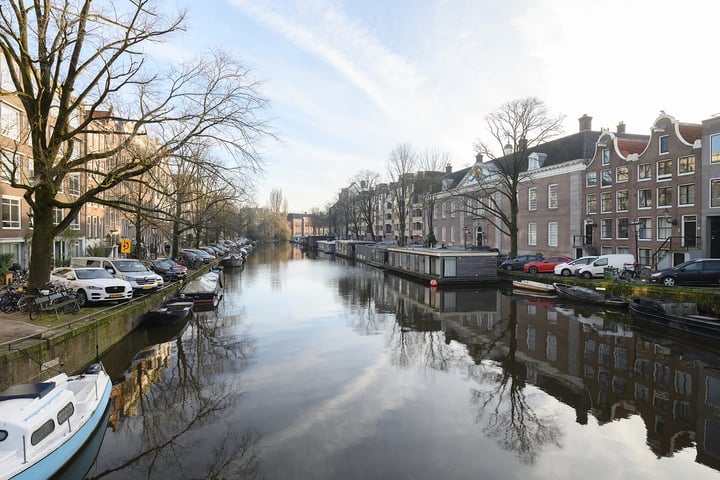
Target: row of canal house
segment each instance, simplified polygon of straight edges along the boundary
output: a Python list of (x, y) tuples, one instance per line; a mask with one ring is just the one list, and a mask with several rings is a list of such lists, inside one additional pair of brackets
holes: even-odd
[[(613, 253), (633, 253), (642, 265), (664, 268), (696, 257), (720, 257), (720, 118), (713, 117), (698, 124), (680, 122), (662, 111), (646, 135), (627, 133), (622, 121), (614, 131), (591, 129), (591, 116), (580, 117), (578, 132), (528, 149), (526, 164), (528, 174), (518, 192), (520, 207), (518, 219), (518, 254), (541, 253), (545, 255), (564, 254), (575, 257)], [(472, 190), (477, 178), (476, 172), (486, 166), (480, 156), (474, 166), (446, 174), (443, 180), (443, 191), (437, 196), (433, 215), (434, 232), (438, 242), (451, 246), (468, 246), (485, 245), (506, 253), (510, 248), (509, 238), (482, 216), (480, 211), (473, 215), (462, 207), (462, 192)]]

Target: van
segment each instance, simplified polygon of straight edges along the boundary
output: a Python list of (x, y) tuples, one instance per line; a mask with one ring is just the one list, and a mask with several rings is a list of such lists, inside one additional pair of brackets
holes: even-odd
[(630, 254), (608, 254), (599, 256), (592, 262), (579, 268), (576, 274), (579, 277), (587, 279), (594, 277), (603, 277), (606, 268), (615, 268), (620, 272), (627, 268), (633, 268), (635, 261), (634, 255)]
[(155, 290), (163, 284), (161, 277), (148, 269), (143, 263), (136, 259), (131, 259), (108, 257), (73, 257), (70, 262), (70, 266), (75, 267), (99, 267), (103, 268), (116, 277), (128, 281), (131, 285), (134, 291), (148, 291)]

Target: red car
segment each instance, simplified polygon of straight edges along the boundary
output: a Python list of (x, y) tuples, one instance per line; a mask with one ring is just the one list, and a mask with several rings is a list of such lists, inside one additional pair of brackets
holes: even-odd
[(523, 270), (528, 273), (534, 274), (539, 273), (554, 273), (554, 267), (559, 264), (569, 262), (573, 260), (572, 258), (565, 256), (553, 256), (545, 259), (541, 261), (535, 261), (526, 263), (523, 267)]

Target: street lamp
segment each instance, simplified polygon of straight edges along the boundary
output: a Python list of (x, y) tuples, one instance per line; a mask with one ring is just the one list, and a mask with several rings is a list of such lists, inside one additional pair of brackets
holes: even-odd
[(635, 249), (635, 264), (639, 266), (639, 250), (638, 239), (639, 227), (640, 223), (639, 219), (635, 219), (634, 221), (630, 222), (630, 224), (633, 228), (634, 233)]

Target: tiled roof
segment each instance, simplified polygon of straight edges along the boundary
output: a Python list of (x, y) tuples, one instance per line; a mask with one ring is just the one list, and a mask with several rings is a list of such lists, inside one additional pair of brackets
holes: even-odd
[(648, 140), (617, 139), (617, 144), (618, 148), (621, 154), (626, 157), (630, 154), (634, 153), (639, 154), (643, 152), (648, 144)]
[(698, 124), (680, 123), (679, 126), (679, 131), (684, 140), (691, 144), (693, 144), (697, 140), (701, 138), (702, 132), (702, 126)]

